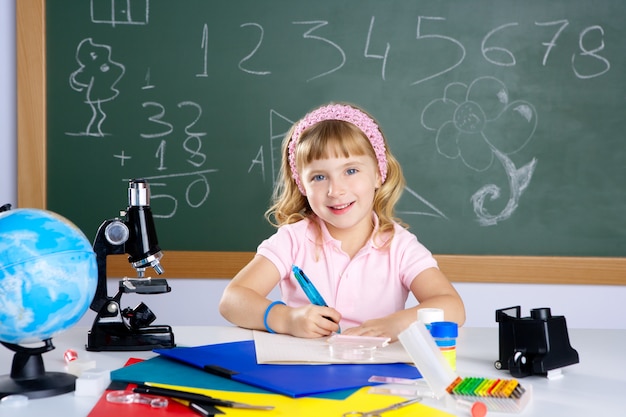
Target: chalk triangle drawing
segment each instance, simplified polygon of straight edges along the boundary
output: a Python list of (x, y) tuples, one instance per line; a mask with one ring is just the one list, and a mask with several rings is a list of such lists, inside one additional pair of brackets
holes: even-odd
[(272, 178), (274, 185), (281, 167), (281, 146), (285, 135), (295, 122), (272, 109), (270, 109), (270, 152), (271, 156)]
[(401, 199), (410, 199), (411, 203), (409, 204), (404, 204), (405, 208), (407, 206), (415, 207), (415, 210), (397, 210), (398, 214), (428, 216), (446, 219), (449, 219), (444, 213), (431, 203), (409, 187), (405, 185), (405, 191)]

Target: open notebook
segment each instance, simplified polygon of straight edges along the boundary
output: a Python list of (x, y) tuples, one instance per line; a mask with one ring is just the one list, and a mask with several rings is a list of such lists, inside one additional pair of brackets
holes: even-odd
[[(308, 363), (346, 363), (346, 360), (332, 358), (326, 338), (310, 339), (281, 334), (273, 334), (261, 331), (253, 331), (257, 362), (263, 364), (285, 364)], [(414, 363), (400, 342), (395, 342), (386, 346), (377, 348), (374, 352), (373, 359), (350, 360), (349, 363)]]

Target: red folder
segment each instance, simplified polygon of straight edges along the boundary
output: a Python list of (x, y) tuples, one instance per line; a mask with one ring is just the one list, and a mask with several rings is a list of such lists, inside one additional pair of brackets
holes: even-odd
[[(107, 401), (106, 394), (114, 390), (106, 390), (87, 417), (131, 417), (144, 416), (148, 417), (152, 415), (163, 417), (198, 417), (198, 414), (185, 405), (168, 398), (168, 406), (164, 408), (152, 408), (149, 404), (132, 403), (128, 404), (120, 403), (115, 403)], [(129, 384), (126, 389), (131, 390), (137, 385)]]
[[(107, 401), (106, 397), (108, 393), (116, 389), (111, 388), (117, 383), (114, 382), (102, 395), (87, 417), (131, 417), (144, 416), (148, 417), (152, 415), (162, 417), (198, 417), (198, 413), (192, 410), (185, 405), (172, 399), (168, 399), (168, 406), (163, 408), (152, 408), (149, 404), (132, 403), (128, 404), (120, 403), (115, 403)], [(121, 389), (131, 391), (137, 384), (119, 384)], [(127, 362), (125, 366), (131, 365), (142, 361), (143, 360), (131, 358)], [(216, 414), (222, 414), (224, 413), (216, 409)]]

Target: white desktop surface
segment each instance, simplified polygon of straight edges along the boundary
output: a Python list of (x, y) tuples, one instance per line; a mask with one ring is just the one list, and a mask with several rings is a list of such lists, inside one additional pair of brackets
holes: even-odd
[[(584, 416), (626, 416), (626, 404), (623, 397), (626, 386), (626, 330), (568, 329), (571, 344), (579, 353), (580, 363), (562, 368), (562, 377), (554, 379), (538, 376), (520, 378), (521, 385), (533, 385), (533, 399), (522, 413), (514, 414), (489, 412), (487, 416), (565, 416), (569, 417)], [(472, 376), (492, 378), (512, 378), (508, 371), (495, 369), (494, 364), (499, 354), (498, 328), (461, 328), (457, 344), (457, 373), (461, 376)], [(75, 327), (53, 338), (55, 349), (43, 355), (46, 371), (65, 371), (63, 355), (68, 348), (76, 350), (79, 358), (95, 360), (97, 368), (112, 370), (122, 367), (129, 357), (148, 359), (156, 355), (150, 351), (114, 352), (89, 352), (85, 350), (88, 328)], [(9, 407), (0, 404), (0, 417), (26, 417), (55, 416), (72, 417), (87, 416), (99, 397), (93, 396), (76, 396), (74, 392), (42, 399), (30, 399), (25, 407)], [(253, 339), (250, 331), (234, 327), (212, 326), (200, 327), (174, 326), (175, 340), (178, 346), (193, 346)], [(0, 375), (10, 375), (13, 352), (0, 345)], [(446, 408), (449, 413), (465, 416), (469, 413)], [(435, 400), (425, 399), (424, 404), (436, 405)]]

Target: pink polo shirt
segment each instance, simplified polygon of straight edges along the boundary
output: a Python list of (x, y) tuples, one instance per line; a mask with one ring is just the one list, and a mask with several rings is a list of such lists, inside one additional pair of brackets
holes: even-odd
[[(394, 236), (390, 246), (383, 249), (377, 248), (371, 239), (352, 259), (341, 249), (341, 243), (330, 235), (325, 225), (321, 221), (323, 246), (316, 248), (316, 228), (309, 218), (296, 223), (281, 226), (276, 233), (261, 243), (256, 252), (271, 261), (276, 267), (281, 275), (280, 286), (283, 300), (287, 305), (295, 307), (310, 303), (292, 273), (292, 265), (297, 265), (305, 272), (329, 306), (333, 307), (342, 314), (341, 328), (348, 328), (356, 326), (369, 319), (379, 318), (404, 309), (413, 279), (424, 270), (438, 266), (431, 253), (419, 242), (413, 234), (396, 223)], [(379, 219), (374, 215), (376, 226)]]

